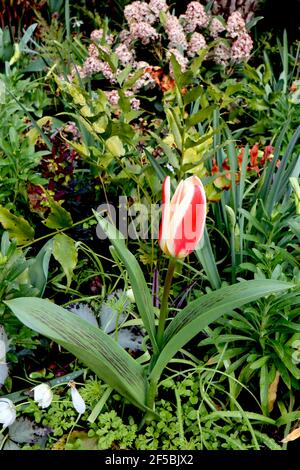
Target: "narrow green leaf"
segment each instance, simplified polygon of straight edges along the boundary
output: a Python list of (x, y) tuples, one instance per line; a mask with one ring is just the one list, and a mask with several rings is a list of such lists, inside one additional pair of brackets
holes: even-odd
[(211, 105), (199, 111), (186, 120), (186, 124), (187, 128), (189, 128), (203, 121), (208, 118), (211, 118), (212, 115), (214, 110), (216, 109), (216, 105)]
[(206, 226), (205, 228), (202, 243), (195, 251), (196, 256), (202, 265), (204, 270), (213, 289), (217, 289), (221, 287), (221, 281), (218, 270), (214, 255), (212, 249)]

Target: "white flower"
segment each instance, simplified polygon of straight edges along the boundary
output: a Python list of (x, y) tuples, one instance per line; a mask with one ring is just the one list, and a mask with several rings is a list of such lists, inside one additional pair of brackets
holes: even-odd
[(135, 299), (134, 295), (133, 290), (134, 289), (130, 288), (126, 291), (126, 296), (128, 300), (132, 303), (135, 303)]
[(52, 391), (49, 385), (44, 383), (37, 386), (33, 388), (34, 396), (34, 402), (35, 400), (42, 409), (49, 407), (52, 401), (53, 395)]
[(76, 411), (80, 414), (81, 414), (85, 413), (86, 407), (85, 403), (83, 399), (77, 389), (74, 382), (72, 381), (70, 381), (68, 385), (70, 386), (71, 390), (71, 396), (73, 405)]
[(4, 398), (0, 398), (0, 422), (3, 426), (3, 429), (13, 424), (16, 418), (16, 410), (15, 406), (11, 400)]

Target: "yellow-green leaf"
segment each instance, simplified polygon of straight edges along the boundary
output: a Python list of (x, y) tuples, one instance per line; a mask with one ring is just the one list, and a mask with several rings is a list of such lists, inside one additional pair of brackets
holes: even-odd
[(65, 209), (57, 202), (53, 200), (50, 203), (51, 212), (47, 219), (43, 222), (48, 228), (55, 229), (59, 229), (68, 228), (72, 226), (73, 222), (72, 218), (69, 212)]
[(76, 248), (74, 240), (66, 235), (62, 233), (55, 235), (53, 242), (53, 249), (52, 253), (55, 258), (60, 264), (67, 278), (67, 285), (70, 286), (72, 279), (73, 272), (77, 264), (78, 257)]
[(3, 226), (8, 232), (11, 238), (15, 239), (18, 245), (23, 245), (33, 240), (34, 238), (34, 230), (30, 224), (24, 218), (20, 216), (16, 216), (7, 209), (1, 206), (0, 207), (0, 222)]
[(125, 150), (123, 144), (121, 140), (118, 136), (113, 136), (108, 139), (107, 138), (106, 145), (107, 149), (112, 155), (117, 157), (124, 156), (125, 154)]

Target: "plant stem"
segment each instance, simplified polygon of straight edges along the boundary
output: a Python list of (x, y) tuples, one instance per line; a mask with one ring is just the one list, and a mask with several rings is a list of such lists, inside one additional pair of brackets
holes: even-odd
[(165, 324), (167, 319), (168, 311), (168, 300), (174, 272), (177, 260), (175, 258), (171, 258), (169, 262), (168, 270), (166, 275), (163, 294), (160, 312), (159, 322), (157, 332), (157, 343), (159, 348), (161, 348), (165, 328)]
[(57, 234), (62, 233), (73, 228), (74, 227), (82, 224), (95, 217), (93, 215), (84, 219), (72, 224), (72, 226), (63, 228), (62, 229), (58, 229), (53, 232), (50, 233), (38, 238), (33, 240), (26, 244), (21, 246), (21, 248), (25, 248), (44, 239), (51, 238), (49, 237), (54, 236)]

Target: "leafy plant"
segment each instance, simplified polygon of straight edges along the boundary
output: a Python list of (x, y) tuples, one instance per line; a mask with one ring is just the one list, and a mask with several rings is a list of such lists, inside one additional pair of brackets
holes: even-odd
[(231, 286), (203, 296), (195, 300), (182, 310), (177, 315), (169, 324), (164, 335), (162, 345), (157, 344), (155, 325), (155, 318), (150, 295), (140, 267), (134, 257), (127, 249), (121, 235), (114, 226), (95, 213), (102, 228), (108, 235), (117, 255), (127, 268), (129, 277), (135, 297), (136, 303), (145, 329), (149, 337), (153, 350), (152, 360), (146, 369), (147, 377), (143, 367), (135, 361), (110, 338), (106, 334), (79, 318), (75, 318), (71, 313), (45, 300), (34, 298), (27, 299), (23, 298), (16, 299), (6, 302), (16, 316), (28, 326), (56, 341), (74, 354), (109, 384), (142, 410), (152, 411), (158, 382), (165, 367), (181, 348), (212, 322), (222, 316), (226, 310), (232, 310), (250, 302), (262, 296), (290, 288), (293, 285), (285, 282), (267, 280), (263, 281), (250, 281)]

